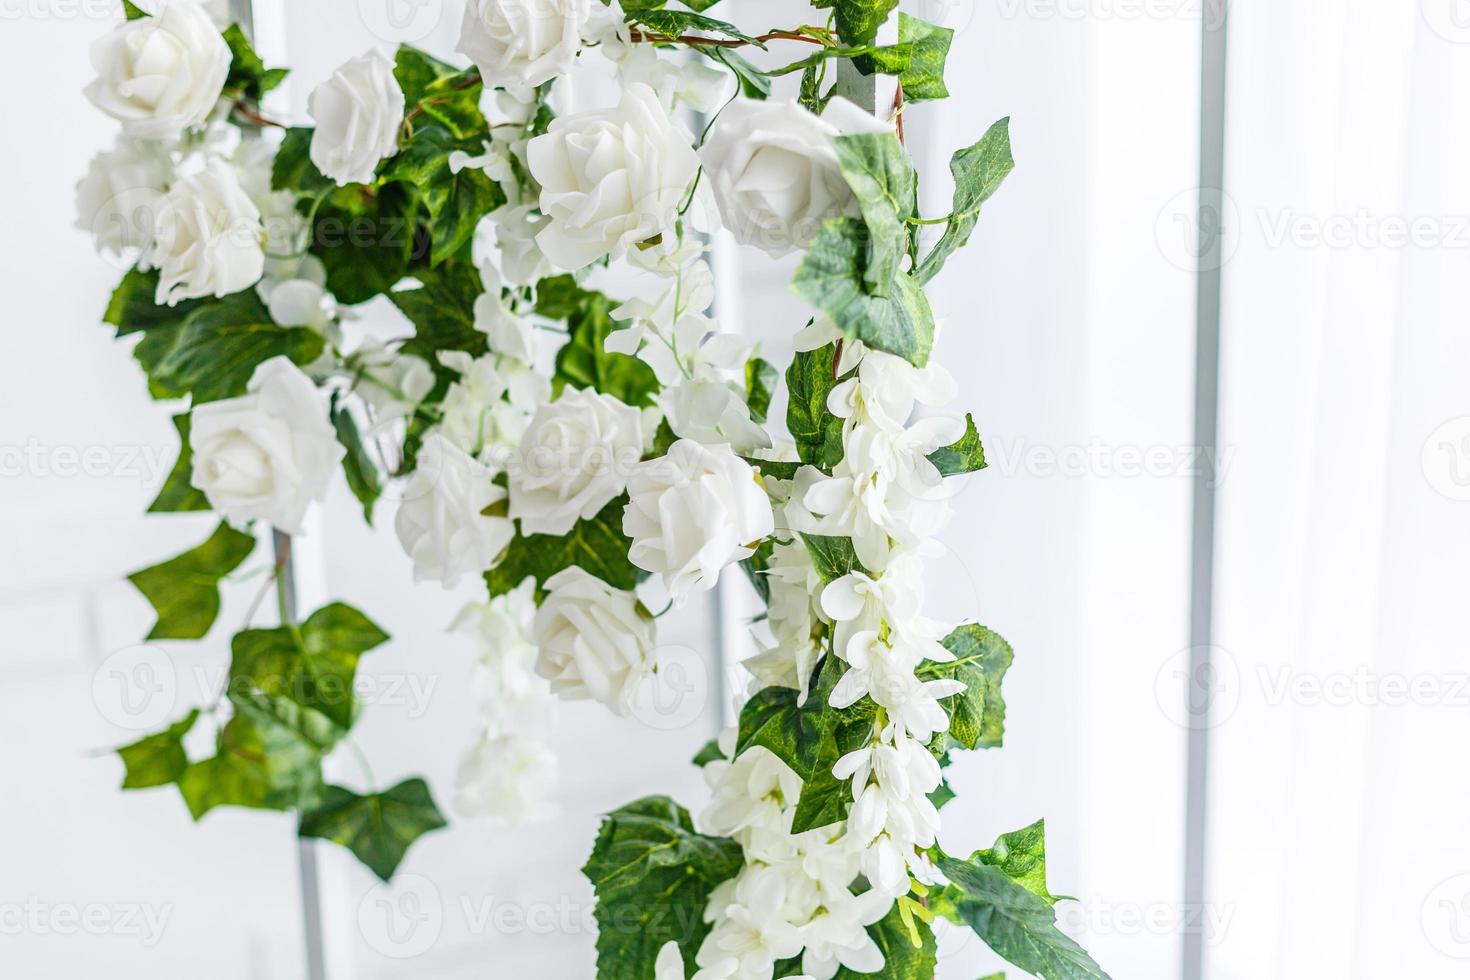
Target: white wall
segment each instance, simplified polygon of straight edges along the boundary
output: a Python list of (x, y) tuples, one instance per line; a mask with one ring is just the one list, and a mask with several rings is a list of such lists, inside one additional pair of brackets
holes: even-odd
[[(292, 977), (301, 941), (295, 883), (294, 820), (280, 815), (216, 812), (196, 827), (174, 791), (121, 794), (122, 764), (105, 752), (171, 720), (201, 698), (227, 653), (223, 629), (199, 646), (137, 648), (152, 622), (146, 606), (121, 576), (201, 541), (212, 528), (207, 518), (142, 516), (177, 451), (167, 413), (150, 402), (127, 344), (113, 342), (100, 314), (122, 270), (96, 257), (86, 234), (72, 228), (72, 188), (92, 154), (110, 142), (115, 127), (82, 98), (88, 42), (111, 24), (114, 14), (87, 16), (103, 5), (37, 5), (6, 5), (0, 27), (0, 88), (6, 134), (0, 178), (7, 191), (6, 231), (0, 238), (0, 317), (8, 351), (0, 363), (0, 662), (0, 745), (7, 788), (0, 809), (0, 834), (7, 840), (0, 875), (0, 962), (6, 975), (62, 979), (92, 974), (102, 962), (113, 977), (207, 976), (221, 980)], [(240, 622), (249, 588), (232, 594), (221, 623)], [(155, 695), (125, 704), (117, 696), (122, 677)], [(159, 936), (146, 924), (149, 916), (164, 926)]]

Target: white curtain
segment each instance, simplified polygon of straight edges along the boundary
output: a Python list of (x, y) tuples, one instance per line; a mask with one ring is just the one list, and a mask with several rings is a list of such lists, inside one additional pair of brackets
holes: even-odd
[(1233, 459), (1221, 488), (1218, 640), (1221, 650), (1211, 789), (1209, 903), (1225, 928), (1206, 945), (1210, 979), (1462, 977), (1470, 954), (1470, 844), (1465, 831), (1470, 792), (1458, 762), (1470, 728), (1465, 620), (1470, 573), (1470, 331), (1466, 330), (1470, 192), (1463, 170), (1470, 148), (1470, 26), (1451, 1), (1352, 3), (1320, 1), (1298, 4), (1232, 3), (1227, 180), (1237, 231), (1225, 270), (1222, 443)]

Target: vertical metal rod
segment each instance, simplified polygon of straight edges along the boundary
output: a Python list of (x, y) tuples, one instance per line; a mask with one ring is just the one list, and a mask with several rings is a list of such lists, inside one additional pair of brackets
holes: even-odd
[[(325, 956), (320, 881), (315, 844), (311, 839), (297, 838), (298, 876), (302, 909), (306, 980), (326, 980)], [(293, 621), (297, 618), (298, 597), (291, 538), (278, 530), (272, 530), (272, 543), (279, 570), (279, 584), (282, 616)], [(253, 0), (230, 0), (229, 8), (232, 19), (249, 39), (254, 40), (255, 26)]]
[(1212, 654), (1214, 627), (1216, 516), (1216, 471), (1219, 406), (1219, 371), (1224, 220), (1228, 0), (1207, 0), (1203, 5), (1202, 30), (1199, 197), (1198, 208), (1199, 249), (1197, 283), (1194, 440), (1207, 464), (1199, 468), (1193, 487), (1192, 560), (1190, 603), (1190, 659), (1186, 694), (1189, 725), (1187, 754), (1184, 900), (1186, 912), (1182, 965), (1182, 980), (1202, 980), (1204, 974), (1203, 917), (1206, 894), (1211, 692), (1214, 688)]
[[(315, 841), (299, 837), (297, 843), (298, 872), (302, 909), (306, 980), (325, 980), (326, 976), (320, 884)], [(291, 537), (278, 530), (272, 530), (272, 543), (278, 567), (281, 612), (283, 620), (295, 621), (298, 617), (298, 596)]]

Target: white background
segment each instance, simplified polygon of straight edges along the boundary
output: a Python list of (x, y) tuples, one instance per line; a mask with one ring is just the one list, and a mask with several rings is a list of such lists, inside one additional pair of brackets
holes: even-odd
[[(1462, 976), (1470, 945), (1470, 860), (1458, 750), (1467, 736), (1464, 633), (1470, 537), (1470, 342), (1465, 325), (1467, 50), (1470, 30), (1449, 0), (1381, 5), (1232, 3), (1222, 412), (1217, 707), (1211, 787), (1206, 975), (1221, 980)], [(1061, 908), (1064, 921), (1115, 977), (1177, 977), (1183, 922), (1184, 727), (1192, 409), (1200, 7), (1194, 3), (925, 0), (910, 9), (956, 28), (947, 102), (912, 109), (907, 124), (930, 214), (945, 211), (948, 155), (1009, 114), (1018, 167), (934, 289), (944, 357), (985, 439), (991, 468), (967, 480), (932, 583), (935, 614), (981, 620), (1012, 640), (1006, 747), (961, 760), (944, 844), (959, 853), (1046, 816), (1052, 889), (1080, 899)], [(30, 978), (141, 977), (283, 980), (301, 975), (294, 825), (281, 815), (219, 810), (196, 827), (172, 791), (119, 794), (120, 764), (100, 751), (133, 738), (110, 695), (118, 671), (159, 670), (163, 721), (204, 697), (256, 585), (229, 589), (220, 629), (200, 646), (138, 651), (150, 615), (121, 577), (202, 538), (207, 520), (140, 516), (175, 452), (166, 411), (148, 402), (136, 366), (97, 320), (118, 275), (71, 226), (71, 186), (113, 128), (81, 98), (88, 44), (114, 16), (100, 1), (0, 0), (0, 176), (8, 196), (0, 257), (0, 406), (0, 759), (0, 975)], [(561, 818), (541, 828), (494, 832), (465, 821), (414, 848), (396, 893), (381, 893), (347, 855), (322, 848), (333, 977), (592, 977), (592, 934), (582, 927), (591, 893), (579, 876), (600, 812), (648, 792), (668, 792), (697, 808), (701, 781), (686, 759), (714, 732), (723, 705), (718, 668), (674, 721), (615, 722), (594, 706), (564, 705), (554, 721), (562, 762)], [(367, 609), (396, 639), (363, 668), (430, 693), (369, 704), (359, 735), (381, 784), (423, 772), (447, 810), (456, 755), (473, 734), (468, 645), (443, 633), (464, 595), (414, 588), (392, 535), (367, 532), (341, 487), (311, 532), (302, 570), (307, 603), (338, 597)], [(458, 27), (453, 1), (321, 0), (261, 10), (261, 48), (297, 72), (277, 112), (301, 120), (309, 87), (366, 45), (411, 40), (447, 52)], [(720, 252), (727, 315), (783, 364), (806, 311), (785, 291), (790, 265)], [(720, 621), (713, 607), (688, 609), (662, 637), (713, 667)], [(941, 977), (964, 980), (1001, 968), (976, 939), (946, 935)], [(792, 20), (785, 3), (725, 0), (730, 19), (762, 27)], [(1420, 245), (1393, 244), (1393, 222), (1418, 222)], [(333, 761), (333, 777), (356, 785), (364, 778), (350, 757)], [(91, 910), (102, 926), (68, 931), (68, 910)], [(1403, 704), (1395, 678), (1421, 692)]]

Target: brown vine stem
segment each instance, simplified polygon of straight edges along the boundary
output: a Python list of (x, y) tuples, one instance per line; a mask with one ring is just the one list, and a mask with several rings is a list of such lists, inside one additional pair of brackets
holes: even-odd
[(902, 86), (901, 82), (897, 82), (892, 110), (895, 117), (897, 137), (901, 145), (906, 145), (904, 122), (904, 113), (905, 105)]
[(250, 123), (258, 127), (273, 127), (285, 129), (290, 127), (286, 124), (262, 115), (241, 99), (234, 104), (234, 112)]
[(635, 29), (629, 35), (634, 42), (643, 42), (671, 44), (675, 43), (699, 47), (712, 47), (735, 48), (776, 40), (801, 41), (825, 46), (829, 43), (821, 38), (790, 31), (776, 31), (757, 36), (752, 39), (724, 39), (690, 35), (671, 36)]

